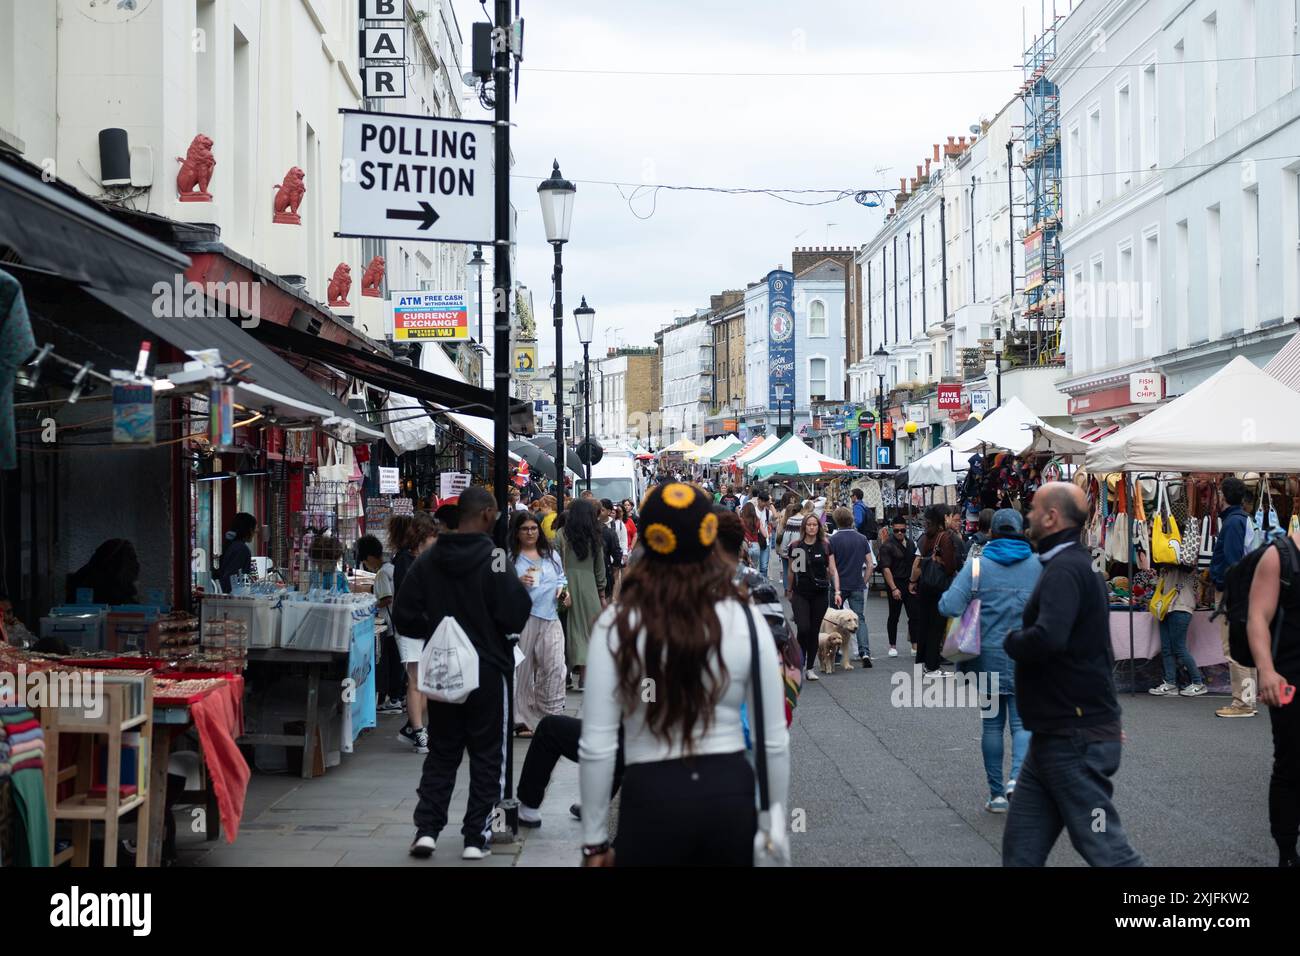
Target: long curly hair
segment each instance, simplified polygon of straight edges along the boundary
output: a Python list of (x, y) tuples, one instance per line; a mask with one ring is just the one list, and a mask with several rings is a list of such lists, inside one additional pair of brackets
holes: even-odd
[(600, 548), (603, 540), (597, 517), (598, 513), (594, 505), (587, 500), (579, 499), (574, 501), (567, 511), (563, 528), (565, 539), (579, 560), (586, 560), (589, 555), (594, 555)]
[(538, 525), (538, 533), (535, 545), (541, 557), (549, 559), (553, 554), (552, 546), (545, 536), (541, 531), (540, 523), (533, 513), (519, 510), (511, 520), (508, 537), (510, 555), (512, 559), (517, 559), (522, 550), (521, 531), (524, 524), (530, 522)]
[[(645, 722), (655, 738), (668, 741), (677, 733), (689, 754), (696, 730), (706, 731), (712, 723), (714, 711), (727, 685), (728, 675), (721, 657), (722, 626), (715, 609), (716, 602), (726, 598), (741, 599), (726, 565), (714, 557), (698, 563), (640, 562), (625, 570), (615, 614), (617, 694), (625, 713), (636, 709), (644, 700), (647, 686), (652, 692)], [(638, 638), (644, 633), (644, 648), (638, 649)]]

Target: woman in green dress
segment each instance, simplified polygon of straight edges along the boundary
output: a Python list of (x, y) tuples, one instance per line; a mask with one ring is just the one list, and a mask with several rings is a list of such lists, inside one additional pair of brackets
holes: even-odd
[(582, 689), (591, 625), (607, 603), (602, 596), (605, 588), (605, 560), (603, 544), (595, 507), (588, 500), (575, 500), (567, 511), (563, 526), (556, 534), (555, 546), (562, 559), (571, 599), (567, 615), (567, 631), (566, 650), (568, 666), (577, 674), (577, 688)]

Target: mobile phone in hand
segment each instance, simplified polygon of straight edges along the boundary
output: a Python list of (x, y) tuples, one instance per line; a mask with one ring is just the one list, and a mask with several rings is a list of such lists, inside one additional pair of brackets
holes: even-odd
[(1296, 691), (1295, 685), (1285, 684), (1281, 689), (1279, 696), (1281, 705), (1284, 706), (1290, 704), (1294, 698)]

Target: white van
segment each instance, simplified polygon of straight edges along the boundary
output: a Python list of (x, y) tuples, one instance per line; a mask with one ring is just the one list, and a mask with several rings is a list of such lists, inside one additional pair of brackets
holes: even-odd
[[(591, 491), (598, 500), (607, 498), (616, 503), (630, 498), (635, 506), (639, 503), (643, 493), (641, 471), (631, 453), (623, 449), (606, 450), (600, 462), (591, 467)], [(581, 474), (575, 486), (575, 493), (580, 494), (588, 489), (585, 473)]]

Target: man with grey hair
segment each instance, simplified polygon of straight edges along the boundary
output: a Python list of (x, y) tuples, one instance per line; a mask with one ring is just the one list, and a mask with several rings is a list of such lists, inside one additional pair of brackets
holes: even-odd
[(1114, 661), (1110, 640), (1108, 595), (1079, 534), (1089, 515), (1084, 491), (1071, 483), (1050, 482), (1041, 487), (1034, 496), (1028, 518), (1028, 536), (1036, 542), (1043, 571), (1023, 612), (1023, 627), (1008, 634), (1003, 647), (1016, 664), (1015, 683), (1021, 719), (1033, 736), (1013, 794), (1003, 840), (1003, 863), (1007, 866), (1043, 866), (1063, 827), (1076, 850), (1092, 866), (1142, 866), (1142, 860), (1129, 843), (1112, 800), (1112, 778), (1119, 768), (1122, 734), (1120, 709), (1112, 673)]

